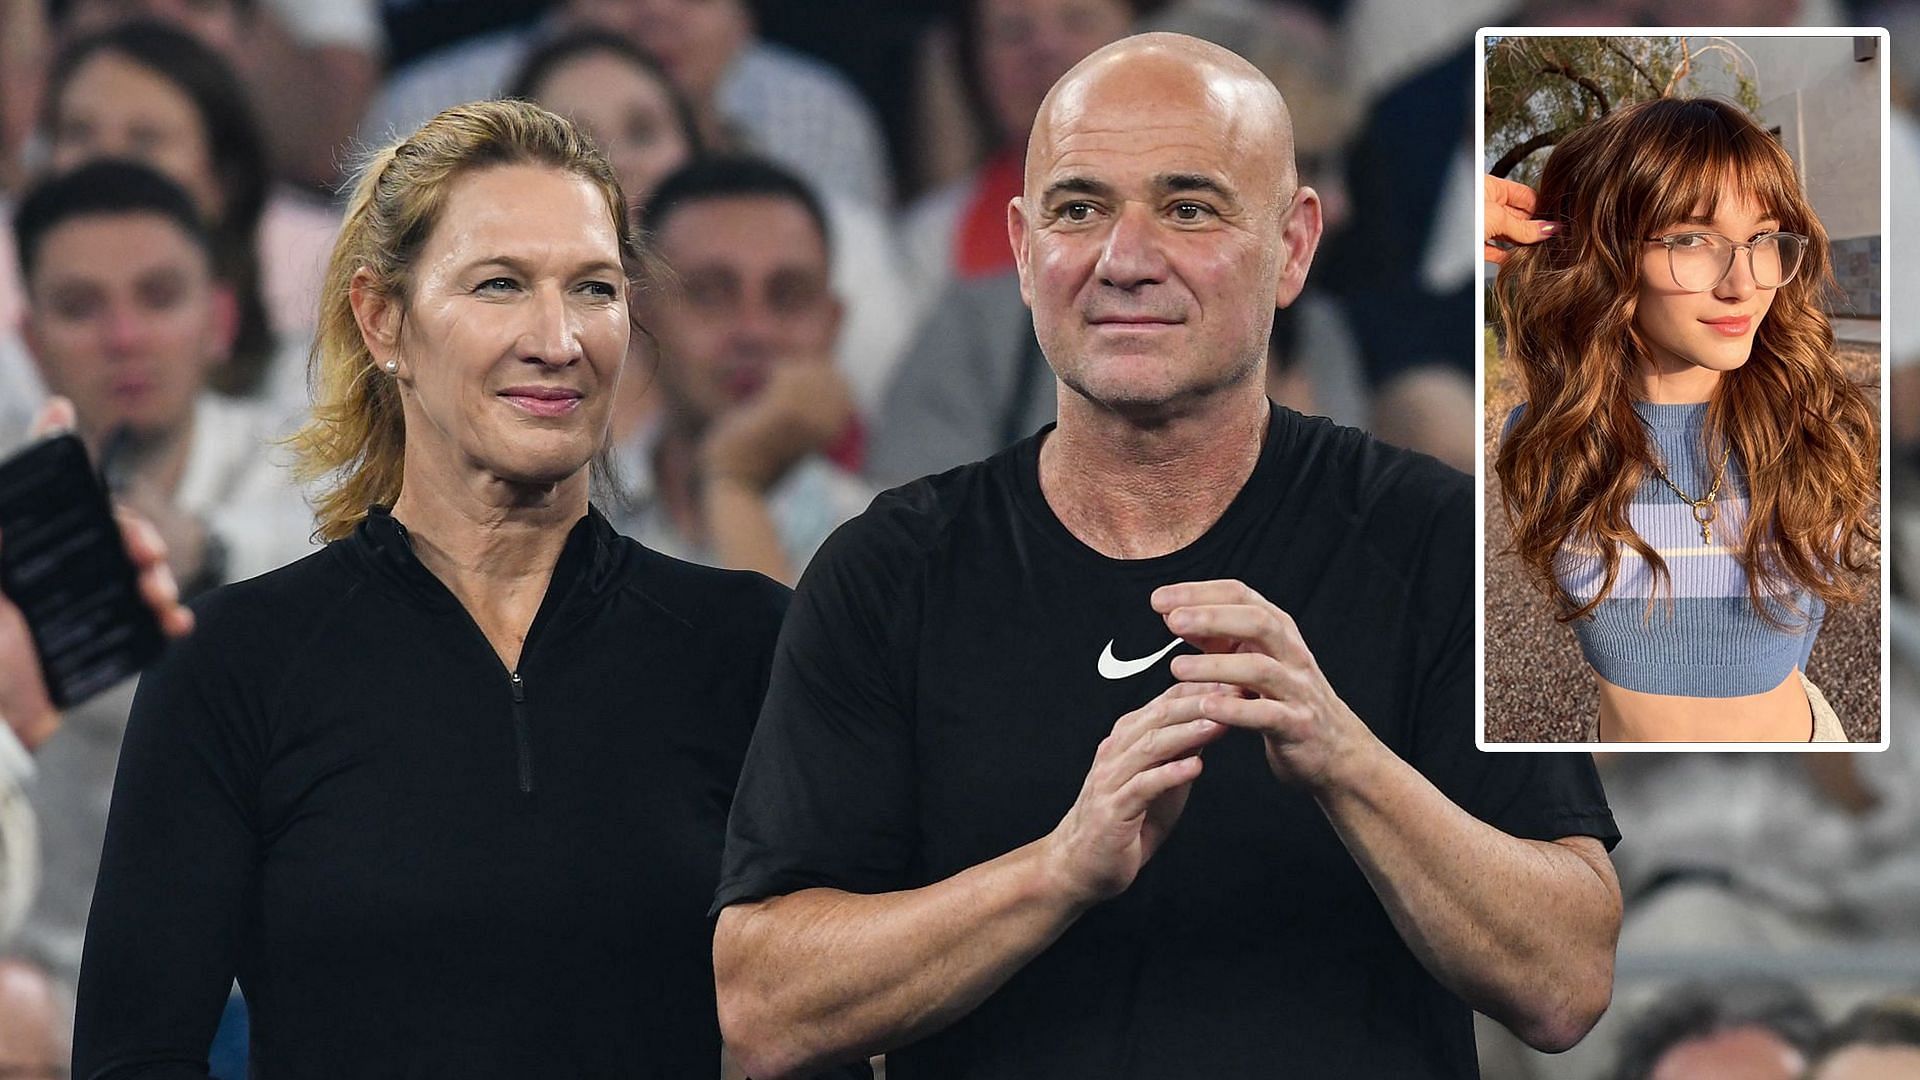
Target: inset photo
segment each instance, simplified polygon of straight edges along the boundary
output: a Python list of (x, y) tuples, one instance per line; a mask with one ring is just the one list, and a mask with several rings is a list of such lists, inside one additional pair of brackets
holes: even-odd
[(1483, 249), (1481, 745), (1488, 750), (1601, 742), (1613, 749), (1884, 749), (1886, 579), (1881, 556), (1885, 472), (1883, 369), (1887, 40), (1884, 30), (1677, 30), (1658, 35), (1491, 28), (1479, 33)]

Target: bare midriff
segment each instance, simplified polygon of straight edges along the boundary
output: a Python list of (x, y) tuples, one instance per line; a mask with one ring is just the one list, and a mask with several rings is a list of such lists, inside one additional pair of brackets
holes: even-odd
[(1596, 676), (1599, 698), (1599, 736), (1602, 741), (1634, 742), (1809, 741), (1814, 730), (1810, 702), (1796, 667), (1778, 686), (1762, 693), (1731, 697), (1699, 697), (1653, 694), (1626, 689)]

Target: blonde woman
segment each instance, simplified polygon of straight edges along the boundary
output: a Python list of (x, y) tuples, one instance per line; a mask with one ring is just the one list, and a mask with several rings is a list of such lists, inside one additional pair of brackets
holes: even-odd
[(720, 1068), (706, 912), (717, 877), (724, 823), (787, 593), (764, 577), (679, 564), (616, 535), (588, 501), (590, 464), (604, 444), (644, 262), (608, 163), (567, 121), (520, 101), (454, 107), (377, 156), (361, 175), (330, 263), (316, 350), (316, 417), (296, 440), (308, 471), (333, 483), (316, 508), (326, 549), (288, 568), (212, 594), (198, 609), (199, 628), (144, 679), (127, 732), (81, 973), (75, 1048), (75, 1076), (205, 1076), (208, 1040), (235, 976), (250, 1004), (254, 1077), (712, 1076)]

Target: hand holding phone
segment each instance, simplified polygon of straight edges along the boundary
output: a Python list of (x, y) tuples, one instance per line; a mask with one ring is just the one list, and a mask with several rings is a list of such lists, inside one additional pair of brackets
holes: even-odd
[[(157, 532), (132, 514), (111, 511), (77, 439), (69, 435), (41, 440), (0, 465), (0, 715), (30, 748), (52, 734), (59, 724), (59, 711), (133, 672), (157, 654), (163, 636), (179, 636), (191, 630), (192, 614), (182, 607)], [(71, 407), (57, 398), (42, 414), (35, 431), (71, 423)]]

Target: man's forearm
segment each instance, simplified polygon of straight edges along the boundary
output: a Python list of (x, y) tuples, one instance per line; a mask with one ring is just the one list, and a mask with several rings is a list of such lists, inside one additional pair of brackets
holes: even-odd
[(935, 1033), (972, 1010), (1059, 936), (1085, 909), (1054, 884), (1043, 839), (924, 888), (872, 896), (818, 888), (725, 909), (715, 935), (715, 971), (723, 1036), (733, 1052), (757, 1080), (804, 1074), (834, 1063), (857, 1060)]
[(1398, 932), (1432, 974), (1474, 1008), (1503, 1023), (1534, 1047), (1555, 1052), (1573, 1045), (1590, 1029), (1610, 999), (1613, 959), (1621, 919), (1621, 893), (1600, 841), (1582, 837), (1562, 843), (1517, 839), (1471, 816), (1385, 747), (1377, 747), (1354, 772), (1318, 795), (1321, 805), (1383, 903)]

